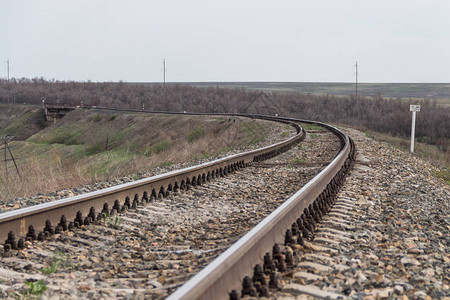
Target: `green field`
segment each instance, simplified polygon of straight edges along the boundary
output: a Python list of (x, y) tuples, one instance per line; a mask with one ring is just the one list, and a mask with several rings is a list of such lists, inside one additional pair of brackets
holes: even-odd
[[(347, 96), (355, 93), (355, 83), (323, 82), (186, 82), (185, 84), (200, 87), (210, 87), (243, 88), (253, 90), (275, 91), (282, 92), (297, 92), (315, 94), (327, 94), (343, 96)], [(450, 105), (450, 83), (358, 83), (358, 95), (371, 97), (378, 95), (389, 98), (412, 98), (425, 99), (423, 98), (435, 99), (439, 104), (446, 105)]]

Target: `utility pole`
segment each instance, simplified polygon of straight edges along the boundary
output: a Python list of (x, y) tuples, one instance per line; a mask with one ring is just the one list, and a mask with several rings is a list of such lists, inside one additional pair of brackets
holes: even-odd
[(7, 79), (9, 83), (9, 59), (7, 59)]
[(166, 79), (166, 67), (165, 58), (163, 61), (163, 83), (164, 85), (166, 81), (165, 77)]
[[(4, 151), (4, 156), (5, 168), (5, 172), (6, 180), (8, 180), (8, 161), (13, 161), (15, 167), (18, 175), (20, 179), (20, 175), (21, 176), (17, 165), (14, 157), (8, 144), (14, 137), (15, 136), (7, 136), (1, 138), (4, 142), (3, 141)], [(7, 157), (7, 149), (11, 158), (9, 160)]]
[(8, 168), (7, 151), (7, 140), (5, 136), (4, 143), (4, 155), (5, 169), (5, 173), (6, 179), (8, 182)]
[(355, 86), (356, 90), (356, 98), (358, 95), (358, 65), (357, 60), (355, 65), (356, 71), (356, 88)]

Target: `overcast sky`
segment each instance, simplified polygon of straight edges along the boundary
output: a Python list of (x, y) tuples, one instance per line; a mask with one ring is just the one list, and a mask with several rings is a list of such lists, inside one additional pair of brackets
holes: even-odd
[(355, 62), (358, 61), (359, 77), (360, 82), (450, 82), (450, 0), (444, 0), (323, 0), (310, 1), (302, 0), (229, 0), (223, 1), (209, 0), (115, 1), (77, 0), (73, 1), (49, 0), (0, 0), (0, 77), (6, 78), (6, 60), (10, 59), (10, 77), (43, 77), (47, 79), (87, 81), (162, 81), (162, 60), (166, 59), (167, 81), (230, 81), (351, 82), (355, 80)]

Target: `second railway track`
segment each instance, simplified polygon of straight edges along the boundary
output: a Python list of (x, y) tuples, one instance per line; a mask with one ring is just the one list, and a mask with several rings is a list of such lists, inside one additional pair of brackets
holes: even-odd
[[(44, 280), (54, 295), (64, 298), (131, 298), (138, 297), (164, 298), (204, 267), (298, 190), (334, 159), (342, 148), (342, 140), (327, 131), (320, 130), (308, 135), (305, 141), (289, 151), (271, 159), (252, 163), (249, 168), (235, 168), (234, 172), (219, 180), (202, 178), (187, 191), (169, 194), (144, 205), (141, 200), (135, 203), (130, 199), (130, 209), (119, 215), (106, 216), (95, 224), (48, 236), (43, 242), (25, 242), (23, 250), (13, 250), (1, 260), (2, 269), (0, 275), (2, 287), (13, 291), (26, 280)], [(58, 270), (52, 273), (52, 267)]]

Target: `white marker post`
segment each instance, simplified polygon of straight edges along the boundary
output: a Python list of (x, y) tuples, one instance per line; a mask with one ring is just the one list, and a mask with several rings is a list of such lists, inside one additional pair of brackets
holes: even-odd
[(415, 152), (414, 151), (414, 147), (415, 129), (416, 111), (420, 112), (420, 105), (410, 105), (410, 111), (412, 111), (412, 121), (411, 138), (411, 153)]

